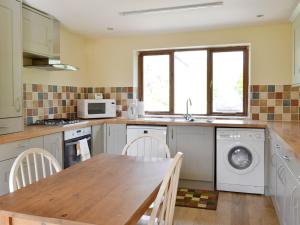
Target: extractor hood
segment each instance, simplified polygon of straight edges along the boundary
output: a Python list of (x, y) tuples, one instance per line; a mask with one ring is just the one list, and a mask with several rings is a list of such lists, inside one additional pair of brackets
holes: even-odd
[(62, 64), (60, 60), (59, 59), (43, 58), (31, 58), (31, 64), (25, 65), (23, 66), (29, 68), (33, 68), (50, 71), (64, 71), (62, 70), (69, 71), (77, 71), (78, 69), (77, 67), (70, 65), (66, 64)]
[(30, 6), (23, 4), (23, 66), (27, 68), (32, 68), (44, 70), (49, 71), (75, 71), (80, 69), (76, 67), (68, 64), (62, 63), (60, 57), (60, 22), (52, 16), (50, 15), (35, 9)]

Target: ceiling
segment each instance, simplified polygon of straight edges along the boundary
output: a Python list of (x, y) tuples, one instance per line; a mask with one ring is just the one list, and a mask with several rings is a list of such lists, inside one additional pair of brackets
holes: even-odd
[[(189, 31), (211, 29), (276, 22), (283, 22), (288, 20), (297, 4), (299, 0), (223, 0), (224, 5), (222, 6), (198, 9), (139, 15), (123, 16), (118, 13), (123, 11), (140, 10), (152, 8), (172, 7), (186, 5), (213, 2), (218, 0), (72, 0), (26, 0), (24, 1), (36, 8), (53, 15), (67, 27), (77, 32), (90, 36), (111, 36), (156, 33), (166, 32)], [(258, 14), (263, 14), (265, 17), (257, 18)], [(114, 28), (110, 31), (108, 28)]]

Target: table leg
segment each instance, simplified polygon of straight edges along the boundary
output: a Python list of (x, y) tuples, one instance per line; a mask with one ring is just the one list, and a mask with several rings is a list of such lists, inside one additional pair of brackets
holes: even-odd
[(0, 216), (0, 225), (12, 225), (12, 218), (7, 216)]

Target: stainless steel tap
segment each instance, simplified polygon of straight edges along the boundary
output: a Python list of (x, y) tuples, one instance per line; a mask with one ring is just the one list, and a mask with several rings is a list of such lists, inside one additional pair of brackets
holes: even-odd
[(185, 113), (184, 118), (187, 120), (191, 120), (192, 118), (192, 116), (189, 112), (189, 106), (192, 106), (192, 102), (190, 98), (188, 98), (186, 102), (186, 115)]

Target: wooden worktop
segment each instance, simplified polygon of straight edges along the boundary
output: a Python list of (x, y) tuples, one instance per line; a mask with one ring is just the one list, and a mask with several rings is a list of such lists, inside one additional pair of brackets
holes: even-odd
[(292, 151), (299, 160), (300, 158), (300, 122), (294, 121), (292, 122), (268, 122), (268, 128), (273, 131), (289, 146), (288, 150)]
[(100, 154), (87, 161), (77, 164), (64, 170), (59, 173), (7, 195), (0, 197), (0, 223), (8, 217), (11, 222), (6, 224), (18, 225), (33, 224), (49, 224), (72, 225), (76, 224), (85, 225), (132, 225), (136, 223), (155, 199), (161, 183), (171, 164), (172, 160), (160, 160), (144, 161), (135, 157)]
[(32, 138), (65, 131), (80, 128), (96, 125), (100, 125), (105, 123), (110, 124), (117, 124), (140, 125), (162, 125), (166, 126), (170, 125), (177, 126), (195, 126), (218, 127), (248, 128), (266, 128), (268, 127), (278, 134), (290, 147), (290, 150), (294, 152), (296, 156), (300, 159), (300, 123), (296, 121), (290, 122), (266, 122), (256, 121), (244, 119), (213, 119), (209, 121), (205, 119), (198, 120), (194, 122), (188, 122), (180, 118), (145, 118), (133, 120), (122, 118), (116, 118), (114, 119), (103, 119), (85, 120), (81, 123), (73, 125), (63, 126), (41, 126), (43, 125), (26, 126), (24, 131), (22, 132), (4, 135), (0, 135), (0, 144), (3, 144)]
[(235, 119), (215, 119), (208, 122), (204, 119), (200, 121), (191, 122), (187, 122), (182, 119), (178, 118), (147, 118), (132, 120), (121, 118), (117, 118), (115, 119), (105, 119), (85, 120), (81, 123), (73, 125), (61, 126), (46, 126), (40, 125), (26, 126), (24, 131), (16, 133), (4, 135), (0, 135), (0, 144), (3, 144), (38, 137), (60, 132), (96, 125), (100, 125), (105, 123), (112, 124), (117, 124), (140, 125), (159, 125), (194, 126), (224, 127), (261, 128), (266, 128), (266, 123), (258, 121), (247, 120)]

